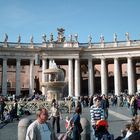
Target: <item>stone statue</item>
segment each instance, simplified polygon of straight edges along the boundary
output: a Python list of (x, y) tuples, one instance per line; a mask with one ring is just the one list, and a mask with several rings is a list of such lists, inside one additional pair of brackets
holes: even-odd
[(92, 38), (90, 34), (88, 37), (88, 43), (91, 44)]
[(64, 42), (65, 41), (64, 32), (65, 30), (62, 28), (57, 28), (58, 34), (58, 38), (57, 36), (58, 40), (56, 41), (60, 42)]
[(30, 43), (33, 44), (33, 36), (31, 36), (30, 39)]
[(43, 42), (47, 43), (46, 42), (46, 34), (43, 34), (42, 36)]
[(100, 40), (101, 41), (99, 42), (104, 43), (104, 37), (101, 33)]
[(53, 68), (57, 68), (57, 66), (54, 60), (52, 62), (52, 66)]
[(117, 42), (117, 35), (118, 34), (114, 33), (114, 42)]
[(5, 37), (4, 42), (6, 43), (8, 40), (8, 36), (5, 32)]
[(18, 39), (18, 44), (20, 44), (21, 40), (21, 36), (19, 34)]
[(126, 41), (130, 41), (129, 38), (129, 33), (127, 32), (125, 33), (126, 39)]
[(50, 37), (50, 42), (54, 41), (53, 40), (53, 34), (51, 32)]
[(78, 34), (75, 34), (74, 37), (75, 37), (75, 41), (78, 42)]
[(72, 42), (72, 35), (70, 33), (69, 37), (69, 41)]
[(49, 63), (49, 68), (58, 68), (54, 60), (50, 60)]

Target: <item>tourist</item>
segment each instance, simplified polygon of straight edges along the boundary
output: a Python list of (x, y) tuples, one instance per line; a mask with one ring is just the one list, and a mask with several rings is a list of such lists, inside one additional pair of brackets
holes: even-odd
[(96, 124), (96, 128), (95, 135), (96, 139), (101, 140), (114, 140), (114, 135), (110, 134), (108, 130), (108, 124), (106, 120), (98, 120)]
[(127, 98), (127, 104), (128, 110), (130, 108), (130, 104), (131, 98), (129, 94), (126, 98)]
[(138, 115), (134, 117), (133, 117), (130, 123), (125, 125), (125, 129), (121, 130), (121, 134), (122, 132), (121, 136), (118, 137), (114, 140), (131, 140), (129, 139), (134, 140), (138, 140), (133, 138), (136, 138), (139, 134), (140, 136), (140, 116)]
[(138, 131), (134, 133), (127, 139), (130, 140), (140, 140), (140, 131)]
[(4, 117), (4, 113), (3, 115), (4, 112), (4, 109), (6, 105), (3, 98), (1, 96), (0, 99), (0, 121), (3, 121)]
[(66, 116), (65, 125), (66, 130), (67, 132), (69, 128), (70, 118), (69, 116)]
[(3, 122), (5, 123), (9, 123), (11, 121), (11, 117), (9, 112), (8, 109), (4, 109), (4, 118)]
[(18, 120), (19, 120), (19, 116), (17, 115), (18, 107), (18, 103), (16, 99), (15, 99), (13, 103), (13, 114), (14, 116), (13, 117), (17, 119)]
[(58, 104), (54, 102), (52, 105), (51, 109), (50, 110), (51, 113), (49, 118), (52, 118), (52, 125), (53, 129), (55, 129), (55, 125), (56, 123), (57, 133), (60, 133), (60, 119), (62, 119), (61, 111), (60, 110)]
[(138, 96), (137, 101), (137, 106), (140, 111), (140, 96)]
[(134, 131), (128, 138), (128, 140), (139, 140), (140, 138), (140, 115), (138, 115), (133, 119), (135, 120), (133, 120), (136, 126), (137, 130)]
[(56, 104), (56, 99), (52, 99), (51, 103), (51, 107), (53, 104)]
[(138, 114), (137, 111), (138, 108), (137, 103), (137, 95), (134, 95), (131, 99), (130, 104), (132, 115), (132, 116), (136, 116)]
[(83, 130), (80, 122), (80, 117), (81, 109), (77, 106), (75, 110), (75, 112), (73, 116), (70, 121), (70, 123), (73, 129), (72, 130), (72, 135), (73, 135), (72, 139), (75, 140), (81, 140), (81, 135), (80, 135)]
[(105, 119), (109, 118), (108, 117), (108, 112), (109, 104), (108, 97), (104, 95), (102, 97), (101, 103), (101, 107), (104, 111)]
[(93, 104), (93, 96), (91, 96), (89, 100), (89, 106), (91, 107)]
[(94, 130), (95, 126), (96, 128), (96, 123), (98, 120), (102, 120), (105, 119), (104, 115), (104, 111), (101, 107), (101, 98), (100, 97), (96, 97), (95, 102), (96, 103), (92, 105), (90, 109), (91, 120), (91, 124)]
[(80, 99), (80, 103), (81, 101), (82, 108), (86, 106), (85, 105), (84, 96), (81, 96)]
[(57, 140), (57, 139), (53, 130), (51, 127), (50, 123), (48, 121), (47, 123), (48, 117), (48, 113), (47, 109), (43, 108), (40, 108), (37, 112), (37, 118), (34, 122), (30, 124), (27, 130), (26, 136), (26, 140)]
[(69, 114), (71, 114), (72, 110), (72, 104), (73, 100), (72, 97), (69, 96), (68, 99), (68, 104)]
[(82, 107), (80, 98), (79, 96), (77, 101), (76, 99), (76, 103), (75, 107), (79, 107), (79, 111), (81, 115), (82, 113)]
[(119, 107), (123, 107), (124, 103), (124, 99), (122, 93), (119, 97)]
[(126, 133), (123, 139), (121, 140), (128, 140), (128, 137), (134, 133), (136, 131), (137, 131), (136, 125), (133, 123), (129, 124), (126, 124), (125, 130), (123, 131), (127, 131), (124, 133)]
[(88, 107), (89, 103), (89, 96), (85, 96), (84, 98), (85, 102), (85, 106)]
[(112, 106), (117, 106), (118, 100), (117, 95), (112, 95), (111, 98)]

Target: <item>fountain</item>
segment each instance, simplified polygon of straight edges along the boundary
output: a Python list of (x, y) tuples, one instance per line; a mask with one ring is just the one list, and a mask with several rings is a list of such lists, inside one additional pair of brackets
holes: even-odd
[(44, 71), (44, 75), (46, 76), (46, 81), (42, 83), (42, 86), (46, 88), (46, 93), (47, 101), (52, 101), (54, 99), (58, 100), (56, 101), (61, 100), (62, 96), (62, 88), (63, 88), (65, 84), (64, 79), (64, 73), (62, 69), (58, 68), (54, 60), (50, 60), (49, 64), (49, 68)]

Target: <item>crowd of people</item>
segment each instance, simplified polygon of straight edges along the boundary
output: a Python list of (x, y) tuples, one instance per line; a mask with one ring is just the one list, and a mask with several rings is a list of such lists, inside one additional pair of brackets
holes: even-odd
[[(82, 108), (86, 107), (90, 108), (90, 112), (91, 120), (90, 120), (93, 131), (94, 138), (98, 138), (98, 140), (105, 139), (109, 140), (113, 140), (114, 138), (112, 133), (111, 135), (108, 129), (108, 110), (111, 104), (112, 107), (118, 106), (121, 107), (125, 106), (129, 109), (132, 116), (132, 120), (131, 123), (127, 124), (125, 129), (121, 131), (121, 135), (116, 138), (116, 140), (134, 140), (132, 139), (138, 140), (136, 138), (140, 136), (140, 116), (138, 115), (138, 111), (140, 108), (140, 98), (137, 94), (135, 95), (130, 95), (122, 94), (119, 96), (114, 95), (110, 96), (102, 95), (103, 96), (95, 95), (90, 97), (86, 96), (80, 97), (76, 100), (72, 97), (68, 97), (65, 101), (67, 105), (69, 110), (68, 115), (66, 118), (66, 125), (65, 123), (66, 130), (66, 134), (60, 137), (59, 139), (67, 139), (69, 136), (69, 139), (76, 140), (80, 140), (81, 138), (82, 127), (80, 121), (80, 114), (82, 114)], [(45, 108), (41, 108), (37, 112), (37, 119), (28, 129), (26, 137), (26, 140), (36, 140), (34, 137), (38, 138), (37, 140), (42, 140), (49, 136), (50, 140), (57, 139), (58, 139), (55, 134), (56, 133), (60, 133), (61, 131), (60, 119), (64, 119), (61, 110), (60, 110), (58, 102), (55, 99), (52, 101), (52, 105), (49, 111)], [(0, 99), (0, 121), (6, 122), (10, 122), (14, 119), (15, 119), (19, 120), (20, 116), (19, 112), (18, 103), (16, 99), (13, 99), (13, 103), (11, 107), (10, 108), (6, 108), (6, 104), (3, 98), (1, 96)], [(74, 108), (75, 112), (73, 114), (73, 110)]]
[[(93, 129), (94, 140), (96, 138), (98, 138), (98, 140), (105, 139), (109, 140), (113, 140), (114, 138), (113, 134), (109, 134), (111, 133), (108, 131), (108, 110), (110, 105), (113, 107), (117, 106), (122, 107), (126, 107), (128, 108), (130, 113), (131, 113), (132, 118), (132, 122), (128, 124), (126, 124), (126, 129), (119, 132), (122, 134), (115, 139), (116, 140), (135, 140), (140, 139), (140, 115), (138, 115), (138, 110), (140, 110), (140, 97), (138, 94), (130, 95), (122, 94), (118, 96), (114, 95), (110, 96), (103, 95), (101, 96), (97, 95), (90, 97), (92, 98), (83, 97), (79, 98), (79, 101), (82, 107), (90, 107), (91, 125)], [(72, 106), (72, 100), (70, 97), (70, 103)], [(71, 112), (71, 107), (70, 110), (69, 112)]]
[(19, 120), (18, 109), (18, 104), (16, 99), (12, 101), (12, 104), (8, 107), (7, 107), (5, 102), (3, 98), (1, 96), (0, 99), (0, 122), (6, 123), (14, 121), (12, 120), (15, 119)]

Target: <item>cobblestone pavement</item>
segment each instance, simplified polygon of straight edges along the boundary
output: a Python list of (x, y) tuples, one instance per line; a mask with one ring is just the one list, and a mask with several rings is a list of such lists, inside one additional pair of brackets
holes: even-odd
[[(114, 134), (115, 138), (116, 137), (120, 135), (121, 128), (122, 129), (127, 122), (128, 120), (129, 122), (128, 118), (126, 121), (125, 115), (126, 116), (129, 118), (131, 118), (131, 115), (129, 110), (125, 107), (115, 107), (111, 108), (113, 107), (109, 108), (116, 113), (117, 113), (121, 113), (120, 114), (125, 116), (121, 118), (119, 116), (119, 114), (118, 115), (118, 117), (115, 113), (115, 115), (112, 113), (113, 114), (109, 114), (108, 123), (109, 121), (109, 131)], [(18, 121), (14, 121), (14, 122), (3, 125), (4, 124), (0, 124), (0, 140), (17, 140), (18, 126)], [(84, 108), (81, 117), (88, 118), (86, 119), (90, 120), (89, 108)], [(69, 114), (63, 114), (63, 120), (61, 120), (61, 133), (64, 133), (65, 131), (65, 117)], [(35, 115), (31, 115), (27, 117), (31, 118), (29, 119), (35, 120)]]

